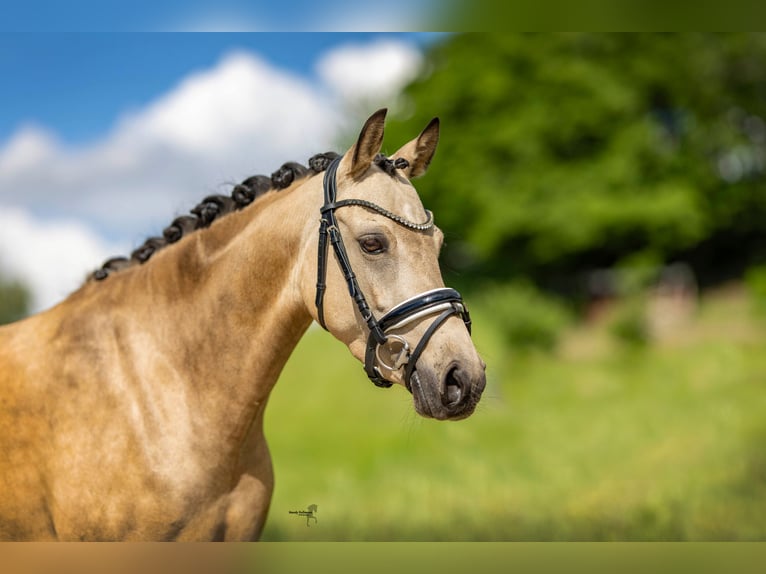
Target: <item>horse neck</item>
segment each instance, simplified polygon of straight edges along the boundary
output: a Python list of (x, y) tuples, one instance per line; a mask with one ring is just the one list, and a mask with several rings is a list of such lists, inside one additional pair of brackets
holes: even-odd
[(243, 210), (223, 217), (207, 229), (196, 232), (159, 252), (143, 266), (125, 271), (122, 278), (116, 275), (90, 288), (108, 290), (112, 281), (114, 292), (105, 295), (107, 302), (121, 301), (118, 316), (130, 318), (122, 323), (128, 331), (126, 345), (140, 347), (149, 357), (147, 372), (137, 374), (156, 384), (167, 385), (197, 404), (196, 414), (203, 413), (208, 420), (200, 421), (224, 431), (231, 439), (239, 442), (262, 410), (283, 366), (311, 321), (299, 288), (304, 258), (310, 253), (309, 224), (315, 222), (320, 202), (321, 186), (300, 182), (292, 188), (264, 196)]

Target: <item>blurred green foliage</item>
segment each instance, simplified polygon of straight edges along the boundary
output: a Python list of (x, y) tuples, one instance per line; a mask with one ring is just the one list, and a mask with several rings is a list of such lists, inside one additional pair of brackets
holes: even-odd
[(481, 290), (475, 301), (494, 311), (488, 316), (494, 328), (501, 336), (504, 344), (515, 350), (533, 350), (554, 351), (557, 345), (560, 333), (573, 321), (572, 313), (566, 306), (552, 297), (544, 294), (527, 283), (518, 282), (492, 285)]
[(646, 346), (650, 341), (651, 335), (646, 313), (646, 306), (644, 297), (640, 296), (635, 296), (627, 299), (619, 309), (609, 326), (611, 334), (620, 342), (630, 347), (639, 348)]
[(27, 289), (18, 281), (10, 281), (0, 277), (0, 325), (13, 322), (24, 317), (29, 313), (30, 299), (30, 295)]
[(748, 270), (745, 276), (745, 283), (754, 301), (754, 304), (759, 311), (766, 312), (766, 265), (753, 266)]
[(766, 17), (766, 8), (751, 0), (734, 0), (724, 3), (719, 3), (712, 0), (700, 0), (695, 3), (695, 10), (688, 10), (684, 3), (658, 0), (582, 0), (575, 3), (564, 0), (545, 0), (541, 2), (526, 2), (495, 0), (446, 0), (429, 18), (426, 29), (442, 31), (527, 31), (531, 30), (548, 31), (580, 29), (603, 31), (648, 31), (662, 29), (689, 30), (712, 29), (728, 31), (760, 29), (755, 24)]
[(659, 263), (677, 260), (688, 261), (704, 285), (737, 276), (766, 253), (766, 48), (766, 34), (575, 34), (468, 34), (451, 36), (429, 51), (430, 70), (406, 89), (398, 116), (386, 129), (389, 141), (406, 141), (436, 114), (442, 119), (442, 139), (430, 172), (416, 184), (423, 199), (447, 234), (443, 265), (447, 281), (467, 290), (479, 279), (502, 281), (525, 276), (539, 286), (575, 297), (582, 292), (586, 272), (619, 264), (624, 259), (648, 254)]

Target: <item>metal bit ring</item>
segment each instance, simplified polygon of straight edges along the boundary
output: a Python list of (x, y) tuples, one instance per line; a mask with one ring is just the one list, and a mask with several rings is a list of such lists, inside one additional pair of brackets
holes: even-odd
[(400, 343), (402, 347), (395, 357), (393, 366), (386, 363), (381, 357), (380, 350), (383, 345), (378, 346), (376, 350), (376, 356), (379, 364), (390, 371), (397, 371), (407, 364), (410, 356), (410, 346), (404, 338), (398, 335), (390, 334), (386, 336), (386, 347), (392, 339), (394, 341)]

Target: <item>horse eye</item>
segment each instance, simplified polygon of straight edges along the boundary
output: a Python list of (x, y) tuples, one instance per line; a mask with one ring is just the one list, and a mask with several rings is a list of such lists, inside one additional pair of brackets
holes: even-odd
[(387, 249), (387, 242), (383, 237), (375, 235), (365, 236), (359, 239), (359, 244), (363, 251), (369, 254), (379, 254), (385, 252)]

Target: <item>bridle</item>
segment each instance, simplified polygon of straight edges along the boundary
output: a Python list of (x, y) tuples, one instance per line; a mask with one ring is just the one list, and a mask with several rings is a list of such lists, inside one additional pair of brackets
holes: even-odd
[[(337, 157), (328, 165), (323, 184), (324, 195), (319, 232), (316, 296), (316, 304), (320, 326), (327, 330), (324, 317), (323, 300), (325, 290), (328, 250), (327, 242), (328, 236), (349, 291), (369, 329), (364, 368), (371, 381), (378, 387), (390, 387), (393, 383), (383, 377), (376, 362), (393, 371), (404, 368), (404, 383), (411, 393), (410, 379), (415, 369), (417, 361), (433, 334), (451, 315), (460, 315), (470, 334), (471, 328), (471, 319), (460, 294), (452, 288), (439, 288), (430, 290), (410, 298), (393, 307), (379, 321), (372, 313), (360, 288), (351, 266), (335, 216), (335, 209), (348, 206), (360, 206), (376, 212), (413, 231), (427, 231), (434, 225), (432, 212), (427, 211), (427, 220), (423, 223), (413, 223), (369, 201), (357, 199), (336, 200), (337, 194), (336, 172), (342, 157)], [(412, 352), (408, 343), (402, 336), (391, 333), (425, 317), (439, 314), (426, 330)], [(387, 364), (380, 356), (380, 347), (388, 345), (393, 354), (393, 346), (399, 347), (392, 364)]]

